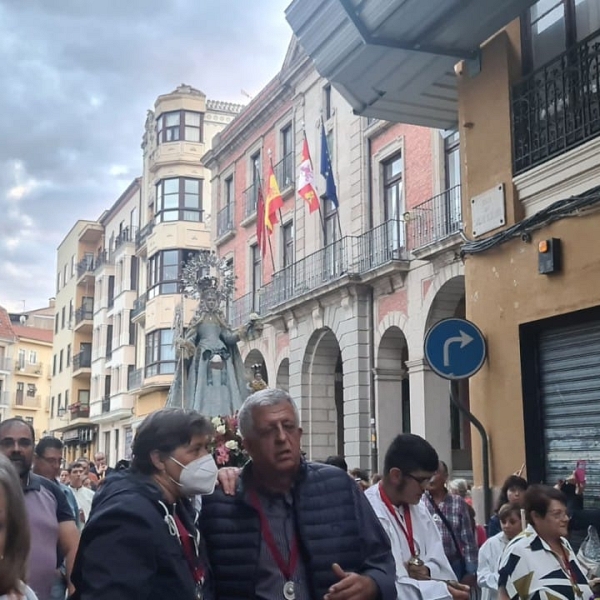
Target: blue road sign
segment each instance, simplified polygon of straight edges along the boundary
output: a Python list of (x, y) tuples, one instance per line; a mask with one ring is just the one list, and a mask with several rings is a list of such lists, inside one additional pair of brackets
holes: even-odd
[(433, 371), (445, 379), (456, 380), (468, 378), (475, 374), (482, 366), (486, 357), (486, 343), (482, 333), (476, 325), (467, 320), (456, 318), (450, 318), (441, 321), (430, 328), (425, 337), (424, 350), (426, 359)]

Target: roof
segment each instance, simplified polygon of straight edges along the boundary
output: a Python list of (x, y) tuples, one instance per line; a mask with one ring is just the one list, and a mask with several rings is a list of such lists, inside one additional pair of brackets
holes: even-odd
[(52, 344), (53, 340), (53, 330), (17, 325), (12, 325), (15, 334), (20, 338), (24, 338), (41, 342)]
[(13, 342), (17, 340), (15, 332), (10, 320), (8, 312), (4, 308), (0, 306), (0, 339), (9, 341)]
[(535, 0), (295, 0), (286, 10), (286, 17), (298, 39), (323, 77), (327, 78), (349, 103), (357, 115), (444, 129), (454, 128), (458, 119), (457, 83), (453, 67), (461, 60), (471, 61), (474, 77), (479, 70), (479, 49), (482, 44), (529, 8)]

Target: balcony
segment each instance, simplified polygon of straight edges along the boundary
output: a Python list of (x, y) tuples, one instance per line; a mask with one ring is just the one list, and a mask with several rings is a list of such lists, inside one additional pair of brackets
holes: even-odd
[(94, 270), (97, 271), (101, 268), (105, 266), (114, 264), (110, 255), (107, 250), (103, 250), (98, 252), (94, 260)]
[(256, 293), (250, 292), (232, 302), (229, 319), (231, 326), (235, 328), (241, 326), (249, 321), (250, 314), (254, 312), (256, 313), (263, 314), (263, 309), (267, 307), (260, 306), (260, 299), (264, 297), (262, 293), (256, 292)]
[(71, 421), (78, 419), (85, 419), (89, 418), (90, 410), (89, 404), (76, 403), (69, 406), (70, 416)]
[(24, 393), (16, 392), (14, 400), (14, 407), (21, 409), (31, 409), (35, 410), (41, 407), (41, 395), (30, 396)]
[(353, 270), (362, 275), (388, 265), (403, 272), (408, 270), (408, 254), (406, 250), (406, 239), (405, 222), (397, 220), (389, 220), (359, 236), (353, 238)]
[(7, 357), (3, 356), (1, 357), (0, 358), (0, 372), (4, 373), (8, 373), (12, 371), (12, 366), (13, 362), (12, 359), (11, 359)]
[(243, 198), (243, 206), (244, 210), (243, 215), (245, 220), (246, 220), (253, 216), (256, 212), (258, 200), (260, 182), (255, 182), (245, 190), (244, 190), (242, 194)]
[(136, 242), (138, 227), (126, 227), (114, 238), (114, 246), (112, 250), (112, 255), (116, 254), (118, 250), (124, 247), (128, 244), (132, 244)]
[(92, 331), (93, 323), (93, 307), (82, 305), (75, 312), (75, 325), (74, 330), (79, 331), (83, 333)]
[(457, 244), (459, 240), (458, 235), (462, 229), (461, 186), (457, 185), (433, 197), (411, 209), (409, 214), (408, 231), (409, 236), (408, 244), (414, 256), (419, 259), (428, 258), (443, 252)]
[(145, 247), (148, 238), (152, 232), (154, 228), (154, 222), (155, 221), (151, 220), (143, 227), (137, 231), (135, 235), (136, 253), (142, 252)]
[(90, 374), (91, 364), (91, 351), (82, 351), (73, 356), (73, 378), (88, 375)]
[(235, 206), (234, 202), (230, 202), (217, 213), (217, 238), (221, 239), (229, 233), (233, 233), (235, 230), (234, 220)]
[(92, 256), (87, 256), (78, 263), (76, 267), (77, 277), (77, 283), (80, 283), (86, 279), (89, 275), (93, 276), (93, 274), (95, 267), (95, 258)]
[(10, 403), (10, 392), (6, 391), (0, 391), (0, 407), (8, 407)]
[(600, 33), (596, 32), (514, 85), (512, 89), (513, 168), (515, 176), (595, 137), (600, 134)]
[(143, 377), (143, 369), (139, 368), (128, 373), (128, 391), (140, 389)]
[(102, 407), (101, 409), (103, 414), (106, 413), (110, 412), (110, 404), (111, 406), (110, 400), (110, 396), (104, 396), (102, 399)]
[(274, 173), (280, 189), (283, 193), (283, 191), (293, 187), (294, 183), (294, 153), (289, 151), (279, 162), (274, 165)]
[(147, 294), (145, 293), (134, 300), (133, 307), (131, 311), (130, 317), (133, 322), (141, 322), (145, 320), (145, 312), (147, 300)]
[(38, 377), (42, 376), (43, 372), (43, 363), (17, 363), (15, 366), (15, 372), (22, 376)]

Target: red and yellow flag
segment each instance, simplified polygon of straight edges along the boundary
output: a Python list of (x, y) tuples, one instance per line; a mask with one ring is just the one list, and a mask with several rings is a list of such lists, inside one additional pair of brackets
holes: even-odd
[(301, 162), (299, 168), (297, 194), (307, 202), (309, 209), (310, 214), (319, 208), (319, 201), (314, 186), (314, 173), (308, 145), (306, 137), (304, 139), (301, 158)]
[(283, 201), (273, 169), (273, 165), (269, 165), (267, 192), (265, 204), (264, 222), (266, 231), (271, 235), (273, 232), (274, 226), (277, 222), (277, 213), (283, 206)]

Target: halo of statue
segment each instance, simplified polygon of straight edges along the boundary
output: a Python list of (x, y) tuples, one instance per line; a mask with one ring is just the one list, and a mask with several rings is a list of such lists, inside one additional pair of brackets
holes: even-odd
[(232, 298), (235, 287), (235, 277), (226, 261), (217, 257), (214, 252), (203, 252), (191, 258), (183, 267), (182, 283), (184, 296), (197, 301), (197, 306), (189, 325), (184, 327), (183, 307), (175, 311), (174, 322), (174, 345), (177, 359), (175, 376), (169, 392), (167, 405), (194, 409), (210, 417), (233, 415), (241, 406), (248, 394), (246, 371), (237, 345), (239, 341), (249, 341), (261, 336), (263, 326), (257, 314), (251, 314), (248, 323), (236, 329), (230, 326), (221, 307)]

